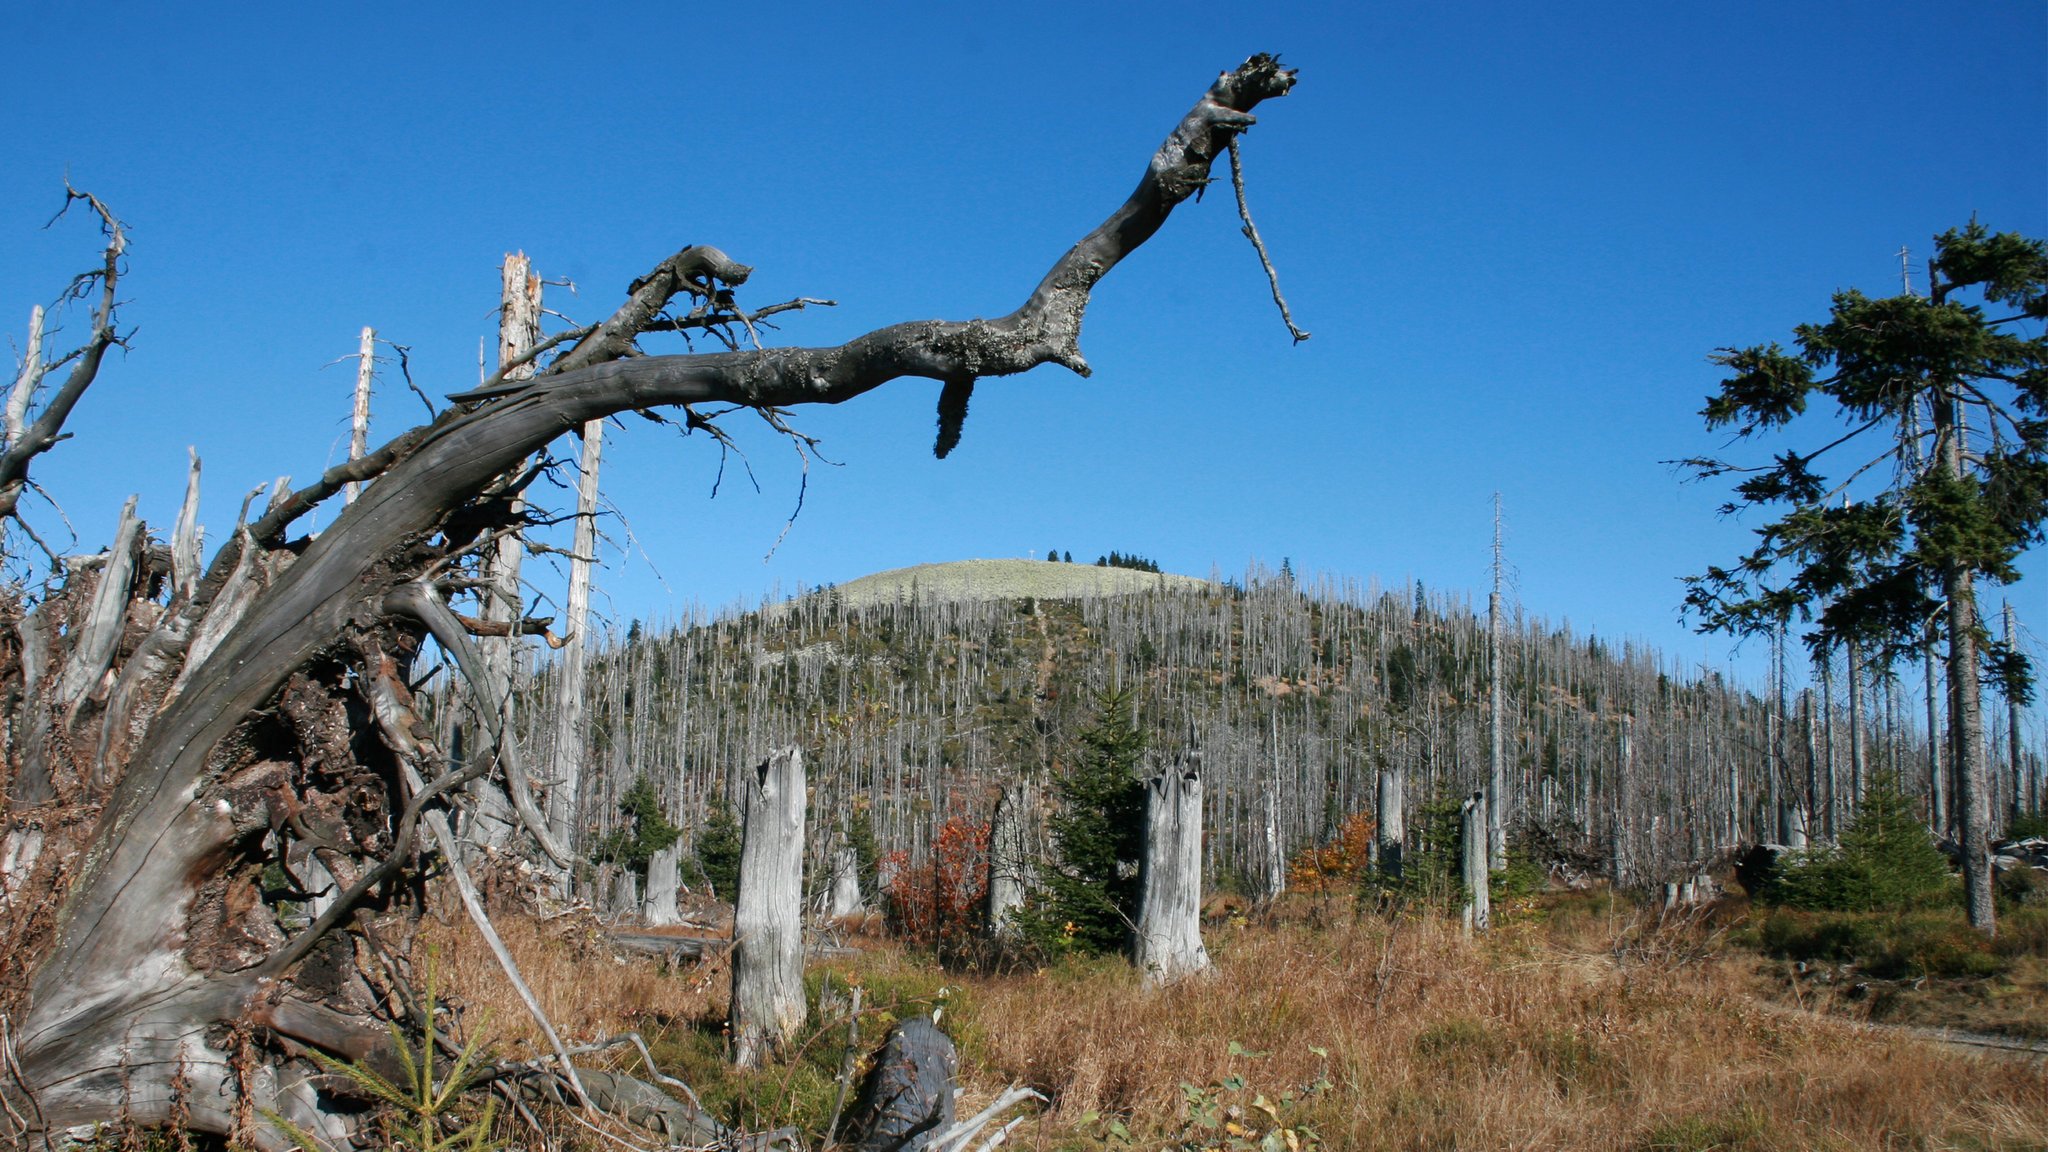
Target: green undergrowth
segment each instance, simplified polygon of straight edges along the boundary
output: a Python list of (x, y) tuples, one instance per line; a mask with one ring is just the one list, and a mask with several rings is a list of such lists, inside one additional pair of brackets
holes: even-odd
[(838, 1077), (849, 1046), (849, 1011), (855, 986), (860, 988), (861, 1012), (850, 1040), (856, 1063), (844, 1106), (850, 1110), (868, 1059), (897, 1021), (939, 1010), (941, 1026), (965, 1050), (971, 1033), (961, 989), (947, 984), (944, 971), (887, 956), (878, 963), (865, 956), (810, 969), (806, 975), (807, 1021), (781, 1059), (758, 1071), (737, 1070), (729, 1062), (726, 1026), (721, 1013), (690, 1021), (675, 1021), (647, 1033), (651, 1053), (664, 1072), (694, 1086), (705, 1109), (724, 1124), (750, 1132), (792, 1127), (813, 1139), (822, 1137), (839, 1093)]

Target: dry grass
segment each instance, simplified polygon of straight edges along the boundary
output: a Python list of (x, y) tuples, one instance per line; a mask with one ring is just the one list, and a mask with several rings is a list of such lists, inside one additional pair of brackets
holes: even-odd
[[(1474, 943), (1444, 921), (1362, 919), (1317, 927), (1302, 920), (1219, 929), (1210, 936), (1217, 971), (1202, 981), (1149, 992), (1122, 963), (1102, 962), (1005, 975), (945, 975), (885, 944), (831, 966), (835, 981), (861, 980), (879, 1009), (922, 1010), (943, 982), (952, 986), (945, 1022), (960, 1044), (969, 1094), (984, 1097), (1012, 1080), (1038, 1087), (1053, 1099), (1045, 1115), (1015, 1132), (1012, 1146), (1045, 1149), (1105, 1147), (1111, 1117), (1127, 1125), (1139, 1147), (1158, 1147), (1186, 1113), (1183, 1085), (1211, 1086), (1234, 1074), (1271, 1099), (1327, 1076), (1331, 1089), (1291, 1106), (1291, 1120), (1313, 1126), (1329, 1148), (1753, 1149), (2048, 1148), (2048, 1076), (2039, 1062), (1973, 1054), (1757, 1007), (1752, 960), (1703, 947), (1700, 927), (1652, 930), (1632, 919), (1577, 906), (1512, 922)], [(722, 1012), (723, 975), (618, 962), (527, 924), (505, 932), (562, 1031), (583, 1040), (625, 1027), (704, 1025)], [(461, 943), (456, 929), (441, 946), (466, 958), (449, 967), (449, 983), (471, 1000), (490, 1003), (501, 1032), (515, 1040), (531, 1030), (479, 950)], [(810, 1114), (791, 1087), (779, 1103), (754, 1093), (745, 1120), (783, 1122)], [(820, 1035), (809, 1060), (827, 1068), (837, 1057), (836, 1040)], [(699, 1042), (687, 1073), (709, 1075)]]

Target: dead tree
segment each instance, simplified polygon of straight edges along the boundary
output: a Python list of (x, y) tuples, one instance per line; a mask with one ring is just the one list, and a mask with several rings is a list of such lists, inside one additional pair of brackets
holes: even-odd
[(1135, 936), (1135, 960), (1149, 984), (1169, 983), (1207, 970), (1211, 964), (1200, 934), (1202, 863), (1202, 786), (1199, 755), (1191, 753), (1183, 763), (1152, 778), (1146, 784), (1146, 831), (1139, 916)]
[(1398, 880), (1402, 874), (1403, 853), (1405, 838), (1405, 772), (1401, 767), (1382, 767), (1378, 774), (1378, 869), (1387, 876)]
[(1465, 931), (1485, 932), (1490, 928), (1489, 847), (1491, 836), (1488, 814), (1488, 798), (1484, 789), (1472, 793), (1461, 807), (1461, 874), (1467, 897), (1462, 916)]
[(646, 888), (641, 910), (644, 923), (649, 926), (668, 926), (681, 921), (677, 903), (679, 887), (680, 844), (673, 844), (653, 854), (649, 861)]
[(1027, 784), (1017, 783), (1004, 788), (996, 806), (989, 838), (986, 921), (990, 935), (999, 942), (1014, 940), (1017, 934), (1016, 915), (1025, 903), (1027, 881), (1032, 867), (1028, 821), (1036, 817), (1036, 803), (1033, 791)]
[[(538, 622), (467, 615), (452, 600), (478, 587), (478, 560), (529, 522), (515, 500), (527, 472), (553, 464), (543, 450), (589, 421), (628, 410), (720, 438), (713, 407), (757, 411), (779, 427), (790, 405), (843, 402), (905, 375), (943, 383), (941, 443), (955, 438), (972, 382), (1054, 362), (1086, 375), (1077, 337), (1093, 287), (1208, 181), (1211, 165), (1252, 122), (1251, 108), (1292, 88), (1293, 73), (1261, 55), (1220, 76), (1162, 143), (1128, 200), (1059, 259), (1016, 311), (994, 319), (897, 323), (835, 347), (743, 349), (700, 355), (645, 355), (636, 343), (647, 332), (738, 329), (752, 318), (731, 296), (751, 271), (712, 247), (688, 247), (653, 266), (610, 319), (538, 343), (521, 355), (533, 378), (502, 372), (421, 425), (272, 499), (217, 550), (202, 578), (182, 588), (154, 545), (73, 566), (45, 595), (10, 594), (0, 605), (0, 699), (6, 699), (6, 835), (18, 846), (37, 833), (41, 849), (17, 869), (0, 926), (0, 1004), (12, 1050), (0, 1086), (0, 1120), (20, 1143), (61, 1142), (99, 1122), (172, 1123), (275, 1151), (289, 1142), (260, 1116), (271, 1112), (326, 1140), (346, 1141), (363, 1116), (334, 1099), (310, 1051), (375, 1063), (391, 1056), (390, 1010), (371, 984), (404, 984), (405, 968), (375, 943), (403, 918), (426, 852), (442, 852), (451, 872), (464, 867), (444, 830), (446, 806), (472, 781), (489, 780), (544, 857), (568, 863), (541, 810), (527, 749), (504, 725), (503, 684), (486, 672), (473, 637), (533, 633)], [(67, 359), (69, 374), (0, 451), (0, 518), (15, 518), (32, 460), (51, 447), (118, 336), (112, 317), (126, 241), (112, 214), (92, 200), (108, 231), (103, 262), (74, 285), (95, 306), (88, 342)], [(452, 761), (413, 700), (427, 636), (448, 656), (486, 734), (485, 754)], [(620, 1075), (580, 1077), (560, 1047), (545, 1074), (561, 1097), (628, 1112), (662, 1090)], [(313, 893), (273, 890), (271, 865), (311, 855), (334, 879), (330, 904), (309, 922), (289, 911)], [(317, 536), (294, 535), (294, 525), (355, 482), (365, 486)], [(105, 598), (124, 625), (104, 651), (84, 624)]]
[(803, 989), (802, 868), (807, 792), (801, 752), (795, 746), (778, 749), (745, 776), (743, 787), (743, 841), (734, 916), (734, 957), (729, 1016), (735, 1063), (742, 1067), (759, 1067), (785, 1044), (802, 1024), (807, 1010)]

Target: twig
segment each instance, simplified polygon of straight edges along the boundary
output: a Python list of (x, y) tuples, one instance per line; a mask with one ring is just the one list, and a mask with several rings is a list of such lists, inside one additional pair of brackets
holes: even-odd
[[(958, 1152), (999, 1114), (1009, 1108), (1029, 1100), (1045, 1101), (1046, 1097), (1031, 1088), (1013, 1085), (975, 1116), (932, 1136), (925, 1146), (931, 1152)], [(999, 1135), (1007, 1133), (1007, 1125)]]
[(1292, 320), (1288, 304), (1279, 288), (1276, 271), (1249, 212), (1242, 172), (1238, 139), (1233, 136), (1228, 143), (1231, 177), (1241, 218), (1243, 222), (1242, 232), (1252, 243), (1268, 278), (1274, 300), (1295, 343), (1299, 343), (1309, 339), (1311, 334), (1298, 328)]
[(853, 986), (848, 1025), (847, 1043), (838, 1075), (838, 1084), (834, 1102), (823, 1136), (829, 1147), (836, 1139), (836, 1133), (857, 1061), (857, 1049), (859, 1034), (859, 1023), (863, 987), (857, 984)]

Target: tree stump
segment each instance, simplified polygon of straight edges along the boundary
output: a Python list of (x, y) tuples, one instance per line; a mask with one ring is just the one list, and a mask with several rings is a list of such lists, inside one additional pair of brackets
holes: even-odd
[(1482, 790), (1473, 792), (1463, 804), (1461, 837), (1462, 873), (1468, 899), (1462, 914), (1466, 931), (1485, 932), (1490, 926), (1490, 871), (1488, 865), (1489, 830), (1488, 821), (1488, 798)]
[(1202, 789), (1198, 757), (1191, 755), (1182, 765), (1152, 778), (1147, 784), (1146, 847), (1135, 958), (1150, 984), (1168, 983), (1209, 969), (1210, 961), (1200, 935), (1200, 909), (1202, 854)]
[(1378, 777), (1378, 808), (1379, 814), (1378, 869), (1390, 879), (1399, 879), (1402, 873), (1402, 858), (1405, 835), (1404, 809), (1405, 771), (1399, 768), (1381, 768)]
[(988, 853), (987, 924), (991, 937), (999, 942), (1013, 941), (1018, 933), (1015, 917), (1024, 904), (1030, 861), (1030, 820), (1036, 808), (1029, 787), (1014, 783), (1005, 789), (997, 804), (992, 824)]
[(649, 861), (647, 882), (642, 907), (643, 922), (649, 926), (671, 926), (680, 921), (677, 902), (679, 884), (680, 844), (672, 844), (653, 854)]
[(860, 882), (859, 854), (842, 828), (830, 858), (830, 880), (828, 885), (825, 912), (827, 919), (833, 919), (858, 915), (864, 910), (865, 902)]
[(792, 746), (774, 750), (765, 761), (745, 775), (743, 799), (743, 844), (734, 918), (733, 975), (729, 1021), (735, 1064), (758, 1069), (771, 1052), (783, 1046), (803, 1023), (806, 1008), (802, 982), (802, 864), (805, 826), (806, 782), (800, 750)]

